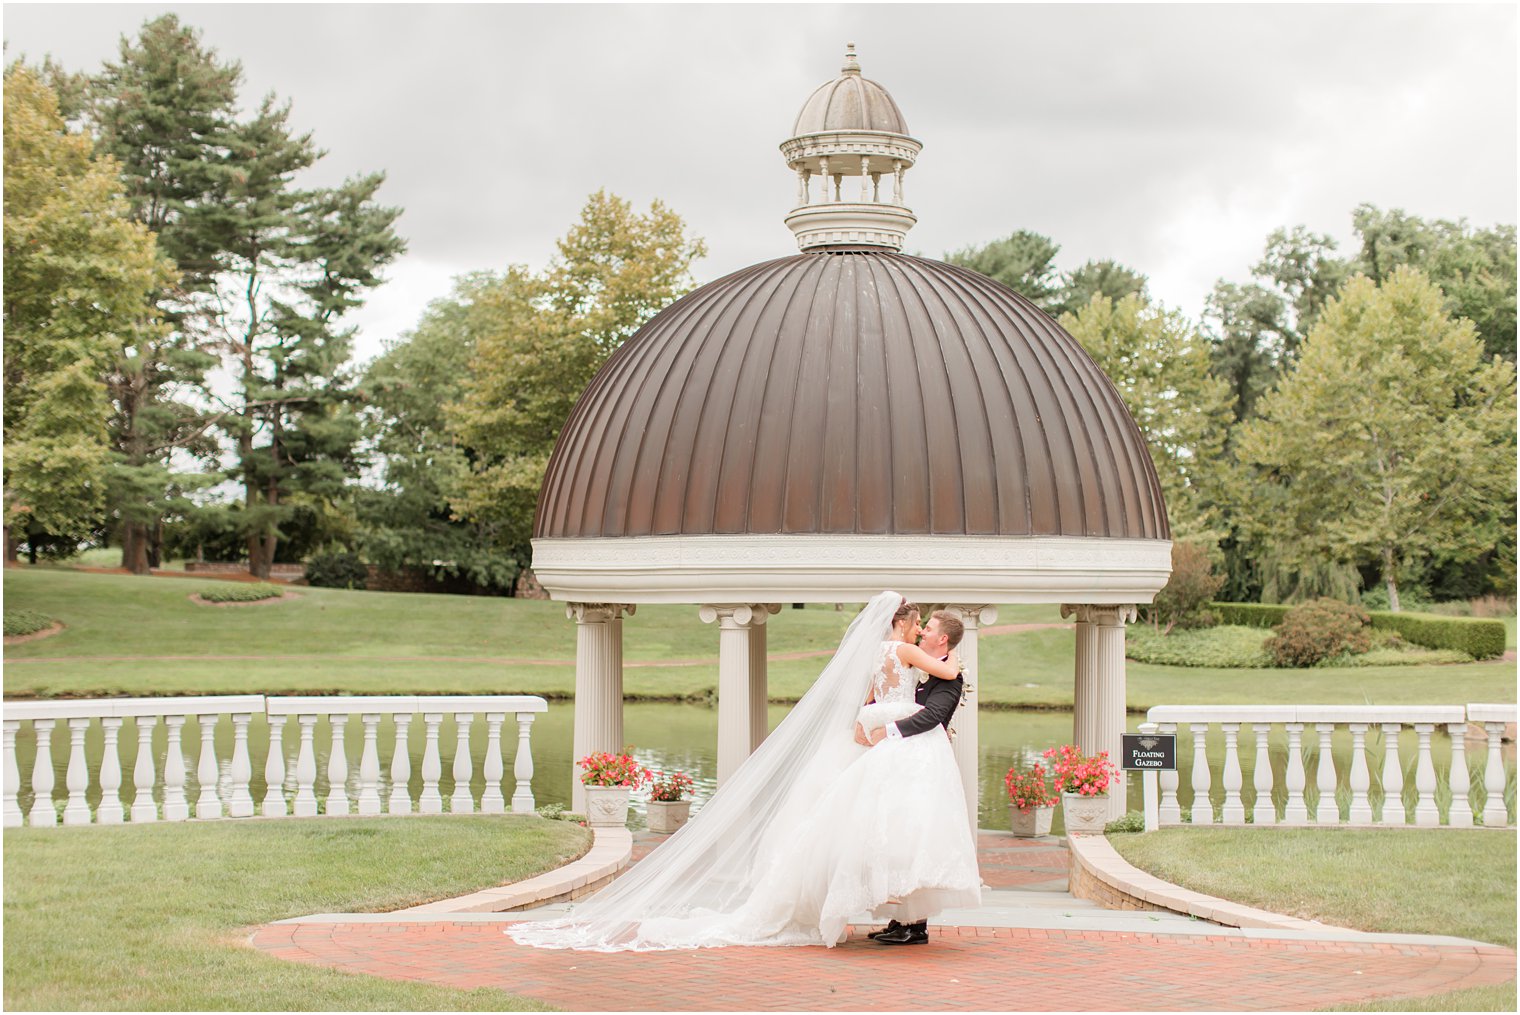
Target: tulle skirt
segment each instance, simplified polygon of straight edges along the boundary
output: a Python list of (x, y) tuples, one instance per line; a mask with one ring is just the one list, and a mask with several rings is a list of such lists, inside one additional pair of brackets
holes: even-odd
[[(933, 918), (944, 909), (974, 907), (980, 904), (980, 879), (959, 770), (947, 734), (940, 728), (917, 736), (885, 740), (870, 749), (858, 748), (856, 757), (784, 838), (785, 844), (766, 858), (766, 868), (748, 899), (733, 913), (698, 911), (685, 916), (643, 920), (637, 931), (638, 945), (644, 948), (822, 944), (831, 947), (845, 939), (850, 919), (869, 913), (877, 920), (892, 918), (907, 923)], [(917, 706), (873, 706), (887, 722), (917, 710)]]

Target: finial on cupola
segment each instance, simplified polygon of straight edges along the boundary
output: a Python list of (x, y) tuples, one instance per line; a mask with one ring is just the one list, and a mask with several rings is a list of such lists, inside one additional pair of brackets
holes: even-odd
[[(803, 251), (829, 247), (878, 247), (900, 251), (916, 218), (903, 201), (903, 175), (914, 163), (923, 145), (909, 135), (904, 117), (885, 87), (862, 76), (854, 44), (848, 42), (840, 76), (816, 89), (805, 103), (794, 125), (793, 136), (780, 146), (788, 166), (798, 175), (797, 206), (785, 218)], [(859, 200), (844, 197), (844, 177), (860, 177)], [(891, 180), (890, 196), (882, 193), (882, 176)], [(821, 179), (820, 194), (814, 194), (813, 179)]]

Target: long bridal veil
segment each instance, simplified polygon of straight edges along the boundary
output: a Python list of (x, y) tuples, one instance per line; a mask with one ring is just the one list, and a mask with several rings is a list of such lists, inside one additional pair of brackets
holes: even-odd
[(866, 696), (877, 655), (902, 598), (892, 591), (878, 594), (851, 623), (832, 659), (800, 701), (761, 745), (683, 828), (610, 886), (574, 907), (565, 919), (514, 924), (506, 931), (518, 944), (602, 951), (651, 950), (672, 947), (667, 941), (643, 934), (643, 923), (695, 914), (731, 914), (748, 900), (754, 888), (774, 866), (793, 863), (810, 845), (792, 836), (809, 807), (862, 750), (853, 740), (853, 721)]

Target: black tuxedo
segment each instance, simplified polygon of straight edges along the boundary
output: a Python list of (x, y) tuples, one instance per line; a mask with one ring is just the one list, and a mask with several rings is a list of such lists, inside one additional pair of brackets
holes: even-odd
[(895, 723), (898, 731), (904, 737), (916, 735), (941, 727), (947, 728), (961, 699), (964, 683), (963, 675), (949, 681), (933, 677), (917, 686), (914, 699), (921, 707), (920, 711)]

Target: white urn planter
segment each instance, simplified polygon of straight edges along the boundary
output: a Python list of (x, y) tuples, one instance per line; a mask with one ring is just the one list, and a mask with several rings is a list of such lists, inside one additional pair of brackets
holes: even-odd
[(648, 804), (648, 831), (664, 834), (672, 833), (685, 824), (689, 817), (691, 804), (691, 800), (663, 801), (651, 800)]
[(1027, 838), (1049, 835), (1052, 825), (1054, 808), (1045, 806), (1023, 809), (1010, 804), (1009, 807), (1012, 832), (1016, 837)]
[(588, 827), (626, 827), (631, 788), (627, 787), (614, 787), (586, 786), (585, 790)]
[(1107, 822), (1108, 798), (1106, 793), (1092, 796), (1070, 793), (1062, 793), (1063, 818), (1066, 834), (1101, 834)]

